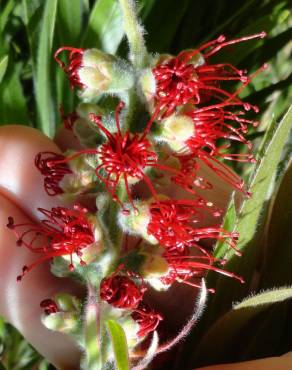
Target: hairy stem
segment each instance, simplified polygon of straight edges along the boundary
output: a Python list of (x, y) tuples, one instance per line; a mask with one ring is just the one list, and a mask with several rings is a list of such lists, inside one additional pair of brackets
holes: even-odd
[(130, 59), (133, 64), (135, 68), (142, 68), (146, 65), (148, 55), (143, 36), (143, 29), (138, 19), (137, 14), (135, 3), (133, 0), (119, 0), (123, 15), (124, 27), (125, 32), (128, 39), (130, 50)]

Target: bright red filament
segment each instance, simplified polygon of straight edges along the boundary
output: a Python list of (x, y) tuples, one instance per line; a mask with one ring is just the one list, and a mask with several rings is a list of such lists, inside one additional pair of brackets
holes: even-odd
[(166, 200), (164, 201), (154, 202), (150, 204), (150, 213), (151, 217), (147, 228), (148, 234), (153, 235), (164, 248), (169, 252), (173, 251), (182, 253), (190, 248), (194, 248), (202, 252), (202, 248), (198, 243), (203, 239), (215, 239), (225, 241), (239, 254), (235, 247), (238, 234), (226, 231), (219, 227), (209, 227), (203, 228), (196, 225), (198, 222), (202, 221), (203, 216), (200, 210), (208, 210), (205, 201), (177, 200)]
[[(54, 56), (55, 59), (60, 66), (68, 76), (70, 82), (71, 88), (78, 87), (82, 88), (84, 85), (80, 80), (79, 74), (79, 70), (82, 66), (82, 62), (84, 50), (82, 49), (75, 48), (71, 47), (60, 47), (56, 52)], [(59, 57), (60, 53), (64, 52), (62, 51), (69, 51), (69, 62), (67, 66), (66, 65)]]
[(36, 155), (35, 160), (35, 165), (44, 177), (44, 188), (48, 195), (53, 196), (58, 194), (62, 194), (64, 192), (60, 186), (60, 182), (66, 174), (71, 174), (72, 172), (66, 163), (59, 161), (63, 161), (65, 157), (63, 155), (50, 152), (41, 152)]
[[(240, 101), (237, 97), (225, 90), (221, 85), (221, 81), (240, 81), (245, 85), (249, 84), (250, 78), (246, 75), (246, 71), (236, 69), (233, 65), (226, 63), (222, 64), (210, 64), (208, 58), (226, 46), (252, 39), (265, 37), (265, 33), (261, 33), (250, 36), (240, 38), (235, 40), (225, 41), (225, 36), (220, 36), (215, 40), (207, 43), (197, 49), (189, 51), (182, 51), (179, 55), (157, 65), (153, 70), (156, 82), (156, 96), (155, 94), (156, 105), (160, 107), (163, 117), (168, 116), (174, 112), (177, 107), (190, 103), (198, 105), (205, 102), (211, 98), (221, 101), (228, 99), (235, 103)], [(201, 52), (203, 59), (198, 65), (192, 64), (192, 58), (200, 55)]]
[(102, 280), (100, 286), (100, 295), (101, 299), (107, 302), (113, 306), (118, 308), (127, 309), (133, 309), (137, 308), (143, 297), (145, 291), (144, 287), (138, 287), (134, 282), (134, 281), (127, 276), (114, 275), (109, 277)]
[(159, 314), (157, 313), (147, 305), (145, 303), (141, 303), (135, 311), (131, 315), (135, 322), (136, 321), (139, 325), (139, 330), (136, 334), (140, 337), (143, 337), (147, 335), (156, 329), (160, 322), (164, 318)]
[(45, 261), (55, 257), (68, 255), (72, 258), (69, 266), (70, 271), (74, 269), (72, 257), (74, 253), (79, 257), (81, 266), (86, 263), (82, 260), (82, 250), (88, 246), (94, 243), (94, 238), (92, 226), (89, 222), (86, 216), (86, 210), (76, 205), (73, 210), (68, 208), (60, 207), (52, 208), (51, 211), (40, 208), (38, 209), (46, 218), (38, 224), (29, 223), (15, 224), (14, 219), (9, 216), (7, 227), (13, 230), (17, 238), (17, 246), (24, 246), (34, 253), (41, 254), (41, 257), (33, 263), (28, 266), (24, 265), (22, 274), (17, 277), (17, 280), (20, 281), (24, 275), (36, 266)]

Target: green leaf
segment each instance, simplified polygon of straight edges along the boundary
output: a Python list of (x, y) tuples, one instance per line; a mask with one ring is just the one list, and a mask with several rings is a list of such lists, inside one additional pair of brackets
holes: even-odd
[(14, 66), (7, 71), (1, 84), (0, 95), (0, 124), (27, 124), (29, 120), (27, 113), (26, 102), (20, 81), (20, 75), (21, 67), (19, 64), (9, 63)]
[(161, 0), (155, 2), (148, 17), (145, 20), (145, 28), (149, 36), (147, 38), (147, 46), (151, 52), (164, 52), (168, 51), (182, 19), (188, 8), (190, 1), (188, 0), (184, 0), (180, 1), (179, 7), (177, 4), (177, 0)]
[[(280, 123), (274, 122), (268, 130), (263, 140), (263, 144), (258, 154), (259, 161), (254, 170), (250, 182), (251, 198), (245, 200), (242, 205), (237, 222), (236, 230), (240, 235), (239, 241), (237, 247), (244, 253), (241, 258), (235, 256), (234, 250), (230, 249), (225, 256), (229, 262), (225, 265), (225, 269), (242, 276), (245, 280), (246, 284), (241, 285), (237, 282), (222, 276), (216, 276), (211, 272), (208, 277), (208, 286), (214, 287), (214, 279), (216, 282), (216, 294), (212, 301), (207, 314), (207, 321), (215, 319), (228, 309), (232, 301), (238, 300), (245, 296), (248, 292), (252, 277), (256, 269), (260, 251), (259, 248), (259, 239), (262, 234), (267, 205), (272, 193), (275, 183), (277, 168), (292, 125), (292, 106)], [(224, 295), (224, 300), (220, 299)]]
[(66, 44), (78, 47), (77, 46), (76, 43), (80, 35), (82, 22), (82, 3), (78, 0), (58, 0), (58, 15), (59, 35), (60, 41), (61, 39), (62, 44)]
[[(249, 351), (246, 350), (251, 340), (256, 346), (255, 350), (259, 350), (263, 343), (267, 346), (267, 341), (263, 341), (263, 337), (258, 341), (260, 332), (262, 334), (268, 330), (270, 330), (269, 336), (277, 338), (279, 334), (277, 327), (283, 329), (281, 325), (285, 323), (285, 316), (282, 311), (285, 310), (285, 305), (281, 306), (282, 303), (292, 298), (292, 287), (282, 287), (284, 288), (273, 289), (245, 299), (241, 303), (237, 304), (214, 324), (203, 337), (196, 349), (194, 356), (194, 360), (198, 365), (214, 364), (219, 362), (232, 361), (238, 361), (247, 358), (239, 357), (233, 357), (238, 355), (235, 348), (240, 345), (243, 346), (242, 352), (247, 356)], [(282, 324), (280, 322), (281, 317), (278, 317), (278, 313), (282, 314), (284, 320)], [(273, 333), (271, 329), (271, 320), (275, 320), (274, 321)]]
[(4, 56), (0, 61), (0, 84), (5, 74), (8, 64), (8, 55)]
[(85, 48), (99, 48), (108, 53), (115, 54), (124, 35), (121, 10), (117, 0), (97, 0), (90, 15), (88, 26), (84, 36), (83, 43), (82, 43)]
[(127, 345), (126, 336), (123, 329), (120, 324), (113, 320), (108, 320), (107, 323), (113, 347), (115, 358), (116, 366), (118, 370), (130, 370), (128, 351)]
[(0, 33), (2, 33), (9, 19), (9, 17), (11, 13), (14, 9), (16, 4), (15, 5), (15, 0), (9, 0), (3, 8), (0, 13)]
[(269, 290), (253, 296), (249, 297), (245, 299), (241, 302), (234, 305), (233, 309), (236, 310), (247, 308), (254, 308), (261, 309), (265, 308), (261, 306), (265, 306), (273, 304), (284, 301), (292, 298), (292, 287), (283, 287), (285, 288), (280, 288)]
[(55, 112), (52, 98), (51, 81), (50, 68), (52, 57), (52, 49), (57, 7), (57, 0), (51, 0), (46, 2), (43, 14), (43, 18), (39, 41), (39, 46), (37, 60), (36, 72), (35, 89), (37, 108), (39, 121), (38, 126), (44, 133), (51, 137), (54, 135), (55, 127)]
[(260, 286), (262, 288), (268, 288), (275, 285), (292, 284), (291, 268), (292, 254), (292, 230), (291, 226), (292, 212), (292, 164), (290, 160), (290, 164), (282, 180), (278, 190), (274, 197), (269, 214), (270, 214), (269, 222), (267, 224), (265, 236), (265, 244), (264, 246), (265, 256), (262, 270)]
[[(227, 210), (223, 221), (222, 227), (224, 230), (233, 231), (236, 223), (236, 218), (237, 214), (236, 213), (236, 209), (234, 199), (234, 193), (231, 199)], [(230, 248), (228, 244), (223, 240), (219, 240), (216, 245), (215, 248), (214, 253), (214, 257), (219, 259), (224, 257), (226, 253), (229, 249)]]

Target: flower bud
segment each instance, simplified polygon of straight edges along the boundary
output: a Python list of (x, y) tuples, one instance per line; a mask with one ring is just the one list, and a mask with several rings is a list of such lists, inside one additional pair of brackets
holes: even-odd
[(135, 209), (129, 207), (129, 212), (125, 214), (124, 212), (119, 212), (119, 223), (123, 230), (128, 232), (128, 233), (141, 236), (151, 244), (157, 244), (157, 240), (152, 236), (148, 234), (147, 229), (151, 217), (150, 214), (149, 206), (148, 202), (135, 202)]
[(66, 334), (70, 334), (74, 333), (78, 330), (79, 316), (77, 313), (67, 312), (56, 312), (58, 313), (53, 313), (47, 316), (43, 316), (41, 319), (44, 326), (49, 329), (52, 330), (61, 332)]
[[(112, 55), (104, 53), (97, 49), (77, 49), (66, 47), (58, 49), (55, 54), (55, 58), (63, 70), (68, 74), (71, 85), (73, 87), (78, 86), (81, 90), (80, 97), (86, 101), (96, 100), (99, 95), (106, 93), (118, 93), (129, 89), (133, 85), (134, 81), (133, 72), (131, 66), (127, 63), (119, 60)], [(69, 63), (67, 67), (59, 58), (59, 54), (63, 51), (69, 51)]]
[(195, 135), (195, 126), (192, 119), (190, 117), (182, 115), (172, 115), (162, 121), (159, 126), (160, 130), (157, 136), (158, 140), (165, 141), (174, 152), (178, 152), (184, 150), (186, 147), (185, 143), (187, 140)]

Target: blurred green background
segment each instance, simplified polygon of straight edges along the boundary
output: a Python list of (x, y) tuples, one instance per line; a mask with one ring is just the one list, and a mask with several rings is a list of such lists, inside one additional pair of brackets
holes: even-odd
[[(127, 55), (127, 46), (122, 29), (121, 11), (117, 0), (0, 0), (0, 124), (11, 124), (16, 123), (36, 127), (52, 138), (60, 122), (59, 107), (62, 103), (66, 112), (72, 111), (76, 103), (76, 95), (70, 88), (66, 77), (54, 61), (53, 56), (55, 50), (60, 46), (95, 47), (123, 56)], [(137, 0), (141, 18), (145, 26), (145, 36), (148, 49), (153, 53), (158, 52), (176, 53), (185, 48), (195, 47), (223, 33), (230, 38), (265, 31), (269, 34), (265, 40), (249, 42), (221, 52), (217, 60), (227, 60), (241, 68), (247, 68), (251, 73), (265, 62), (269, 63), (269, 69), (258, 76), (250, 86), (244, 90), (242, 96), (261, 108), (259, 130), (250, 133), (250, 139), (254, 140), (255, 148), (260, 146), (262, 136), (271, 122), (280, 120), (287, 109), (292, 96), (292, 69), (291, 65), (292, 37), (291, 1), (285, 0), (147, 0)], [(46, 370), (49, 365), (39, 357), (14, 329), (0, 320), (0, 369), (26, 370), (33, 369)], [(275, 283), (273, 275), (265, 273), (259, 288), (269, 288)], [(281, 163), (282, 168), (286, 168), (291, 145), (287, 144)], [(278, 284), (292, 284), (292, 277), (288, 274)], [(277, 204), (276, 212), (286, 201), (287, 195), (285, 191), (281, 204)], [(223, 360), (235, 360), (243, 358), (234, 356)]]

